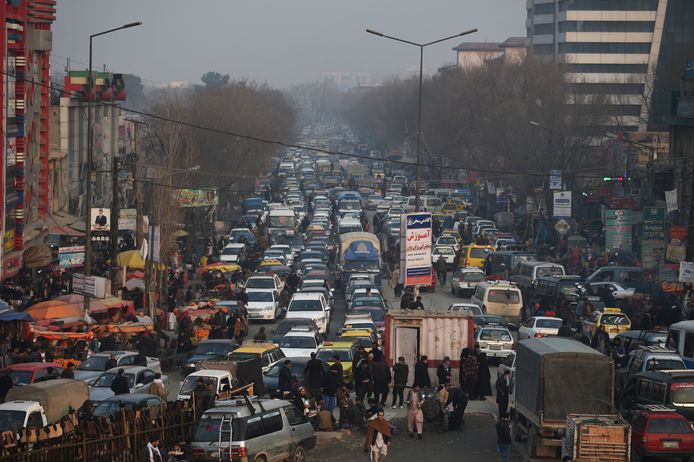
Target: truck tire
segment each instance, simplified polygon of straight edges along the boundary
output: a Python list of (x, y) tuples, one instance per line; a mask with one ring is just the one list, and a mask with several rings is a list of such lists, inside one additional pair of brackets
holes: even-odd
[(301, 445), (298, 445), (294, 450), (289, 461), (290, 462), (306, 462), (306, 452), (305, 448)]

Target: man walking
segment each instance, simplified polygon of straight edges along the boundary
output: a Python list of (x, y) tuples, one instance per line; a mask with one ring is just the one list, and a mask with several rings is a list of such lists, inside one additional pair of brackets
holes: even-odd
[(404, 391), (409, 375), (409, 368), (405, 361), (405, 357), (400, 356), (397, 363), (393, 367), (393, 388), (392, 409), (396, 409), (397, 400), (399, 400), (399, 405), (401, 409), (403, 408), (404, 396)]
[(376, 419), (369, 422), (366, 438), (364, 445), (364, 450), (369, 453), (371, 462), (385, 462), (389, 447), (391, 443), (391, 430), (390, 425), (386, 420), (383, 410), (379, 410)]
[(415, 365), (414, 376), (414, 385), (417, 385), (423, 388), (431, 388), (431, 382), (428, 371), (428, 357), (424, 354), (420, 359)]
[(379, 404), (383, 407), (386, 403), (388, 392), (388, 386), (391, 380), (391, 373), (389, 368), (386, 363), (374, 360), (371, 367), (372, 372), (374, 397)]
[(451, 370), (450, 357), (446, 356), (443, 360), (442, 364), (438, 366), (437, 371), (438, 385), (446, 385), (450, 383), (451, 379)]
[(408, 409), (407, 414), (407, 424), (410, 436), (410, 438), (414, 438), (414, 431), (416, 430), (418, 435), (418, 439), (422, 440), (423, 424), (422, 402), (419, 394), (420, 388), (418, 384), (414, 384), (411, 391), (408, 393), (407, 402)]
[(498, 405), (499, 418), (507, 417), (507, 412), (509, 403), (511, 375), (509, 370), (505, 370), (503, 375), (498, 378), (495, 385), (496, 389), (496, 401)]
[(321, 389), (324, 379), (323, 374), (324, 374), (322, 361), (318, 360), (314, 351), (310, 354), (311, 358), (307, 363), (304, 372), (305, 380), (311, 395), (315, 399), (321, 399)]
[(438, 278), (441, 286), (445, 286), (447, 277), (447, 264), (443, 255), (440, 255), (436, 263), (436, 269)]
[(125, 377), (123, 368), (119, 368), (116, 376), (112, 382), (111, 389), (114, 393), (114, 395), (129, 394), (130, 390), (127, 378)]
[(359, 364), (354, 377), (356, 396), (358, 400), (363, 401), (364, 397), (368, 394), (370, 389), (372, 385), (372, 375), (370, 367), (367, 360), (362, 360)]

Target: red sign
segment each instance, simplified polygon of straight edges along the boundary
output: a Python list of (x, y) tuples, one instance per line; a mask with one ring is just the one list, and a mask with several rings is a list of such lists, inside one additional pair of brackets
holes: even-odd
[(610, 209), (631, 209), (635, 208), (635, 202), (633, 197), (622, 197), (614, 196), (610, 198)]
[(23, 252), (18, 252), (13, 256), (5, 257), (2, 261), (2, 279), (6, 279), (17, 275), (23, 264)]

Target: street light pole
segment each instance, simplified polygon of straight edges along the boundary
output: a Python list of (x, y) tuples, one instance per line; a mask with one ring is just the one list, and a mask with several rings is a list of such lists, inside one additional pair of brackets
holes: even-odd
[(426, 43), (418, 43), (384, 34), (371, 29), (366, 29), (366, 32), (374, 35), (414, 46), (419, 47), (420, 51), (419, 74), (418, 100), (417, 119), (417, 136), (416, 147), (417, 151), (416, 172), (415, 211), (420, 212), (421, 167), (421, 149), (422, 141), (421, 122), (422, 100), (423, 76), (423, 52), (425, 47), (455, 38), (474, 33), (479, 29), (475, 28), (464, 32)]
[[(92, 92), (94, 87), (93, 70), (93, 38), (117, 31), (141, 25), (143, 23), (138, 21), (126, 24), (122, 26), (90, 35), (89, 40), (89, 56), (88, 63), (87, 96), (88, 100), (87, 123), (87, 158), (86, 199), (85, 204), (86, 208), (85, 217), (85, 259), (84, 268), (85, 276), (90, 276), (92, 271), (92, 262), (93, 252), (91, 238), (91, 218), (92, 194), (93, 154), (93, 135), (92, 112)], [(89, 297), (85, 293), (84, 298), (84, 307), (85, 313), (88, 313), (89, 301)]]
[(552, 127), (546, 126), (535, 121), (531, 121), (528, 123), (532, 126), (544, 129), (550, 132), (555, 133), (560, 135), (561, 139), (562, 151), (561, 150), (562, 155), (561, 157), (562, 163), (565, 159), (565, 133)]
[[(624, 138), (613, 133), (610, 132), (606, 133), (606, 137), (623, 143), (641, 147), (649, 151), (649, 162), (647, 167), (647, 171), (649, 202), (650, 203), (654, 202), (654, 163), (656, 159), (655, 148), (644, 143), (639, 142)], [(624, 178), (627, 179), (627, 157), (625, 153), (625, 173)]]

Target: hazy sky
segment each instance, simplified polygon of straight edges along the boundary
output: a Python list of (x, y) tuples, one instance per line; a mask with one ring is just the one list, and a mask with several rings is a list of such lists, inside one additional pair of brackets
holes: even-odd
[[(89, 35), (137, 20), (143, 21), (142, 26), (96, 38), (94, 42), (94, 67), (105, 64), (111, 71), (138, 74), (147, 81), (166, 82), (180, 80), (196, 82), (205, 71), (214, 70), (239, 78), (244, 77), (282, 87), (297, 83), (319, 80), (322, 72), (340, 71), (370, 73), (376, 78), (401, 73), (418, 63), (418, 49), (365, 33), (366, 27), (414, 41), (429, 41), (477, 27), (480, 31), (467, 37), (464, 41), (501, 41), (508, 37), (525, 35), (525, 0), (274, 0), (59, 0), (53, 38), (53, 65), (57, 70), (64, 66), (66, 56), (72, 59), (72, 68), (87, 68)], [(425, 68), (433, 70), (456, 61), (451, 48), (463, 40), (454, 39), (425, 49)]]

